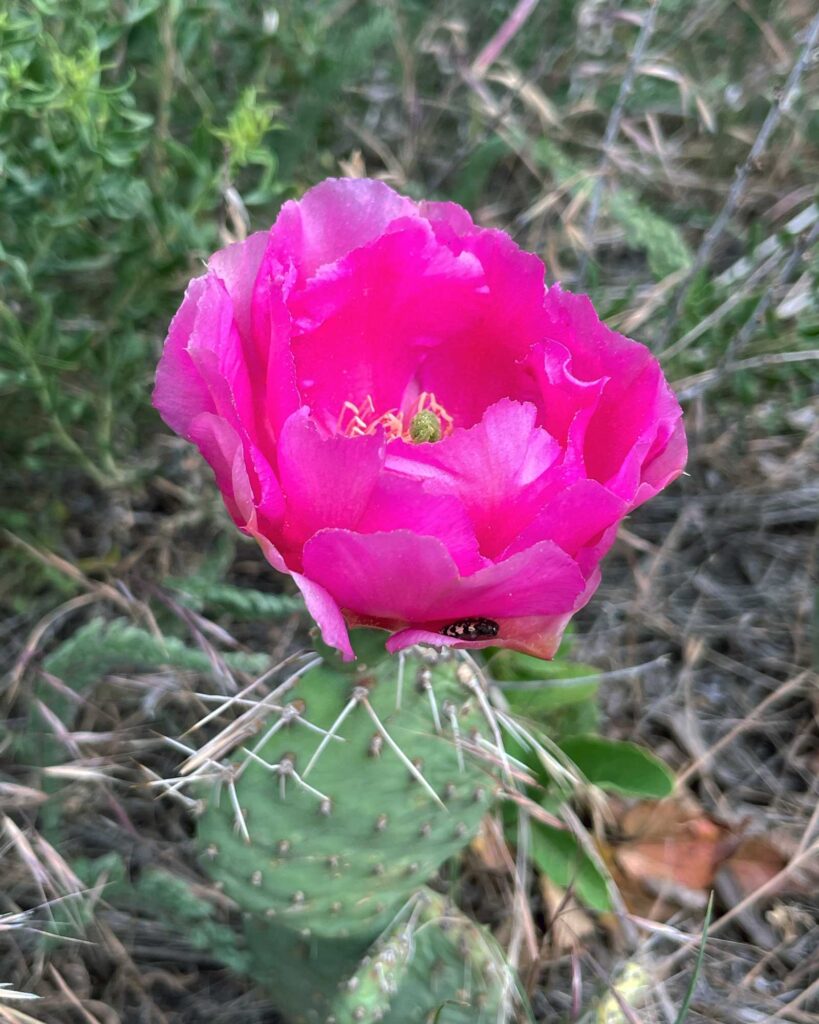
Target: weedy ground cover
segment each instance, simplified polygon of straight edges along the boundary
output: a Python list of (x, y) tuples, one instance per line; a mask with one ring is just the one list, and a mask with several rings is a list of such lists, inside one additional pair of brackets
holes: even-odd
[[(281, 202), (329, 174), (384, 176), (401, 191), (456, 200), (545, 258), (551, 277), (592, 293), (611, 325), (651, 344), (685, 401), (692, 454), (688, 478), (626, 525), (597, 598), (578, 620), (570, 645), (547, 669), (498, 656), (486, 666), (507, 700), (584, 768), (569, 800), (553, 778), (541, 778), (528, 859), (523, 857), (514, 816), (496, 820), (440, 883), (513, 950), (539, 1020), (675, 1020), (693, 971), (709, 891), (715, 891), (715, 913), (689, 1009), (689, 1020), (809, 1020), (816, 1009), (816, 695), (811, 635), (817, 469), (816, 47), (819, 24), (809, 3), (524, 4), (447, 2), (230, 4), (29, 0), (9, 3), (0, 15), (0, 389), (2, 396), (2, 640), (11, 670), (3, 687), (0, 794), (3, 811), (0, 1016), (16, 1021), (274, 1021), (263, 992), (246, 982), (234, 908), (199, 873), (190, 835), (195, 796), (170, 784), (182, 760), (230, 722), (216, 719), (185, 752), (172, 743), (232, 694), (305, 647), (307, 620), (252, 547), (232, 535), (203, 465), (163, 430), (148, 402), (160, 341), (185, 284), (212, 250), (271, 222)], [(607, 741), (639, 741), (675, 771), (673, 800), (663, 770), (611, 759)], [(611, 914), (612, 899), (633, 916), (625, 929)], [(568, 737), (598, 730), (607, 738), (579, 745)]]

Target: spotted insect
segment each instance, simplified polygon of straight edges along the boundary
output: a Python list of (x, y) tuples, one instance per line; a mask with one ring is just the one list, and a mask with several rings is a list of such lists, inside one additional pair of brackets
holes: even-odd
[(476, 641), (494, 638), (499, 634), (499, 624), (493, 620), (481, 617), (463, 618), (440, 629), (443, 635), (463, 641)]

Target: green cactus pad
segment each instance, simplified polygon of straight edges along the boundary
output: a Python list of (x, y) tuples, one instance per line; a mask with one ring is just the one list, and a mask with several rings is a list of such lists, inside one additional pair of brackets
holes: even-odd
[(430, 889), (422, 889), (410, 900), (394, 924), (369, 948), (358, 940), (304, 938), (277, 924), (252, 918), (246, 924), (247, 943), (251, 952), (253, 976), (274, 994), (276, 1003), (294, 1024), (496, 1024), (498, 1008), (511, 983), (510, 971), (490, 935)]
[[(457, 661), (430, 656), (406, 658), (399, 699), (398, 659), (388, 659), (374, 669), (357, 675), (321, 666), (307, 673), (287, 695), (286, 721), (255, 754), (278, 772), (240, 754), (233, 762), (246, 764), (236, 780), (236, 792), (250, 838), (249, 843), (236, 829), (236, 814), (226, 793), (210, 795), (197, 831), (205, 867), (245, 912), (268, 919), (304, 935), (342, 938), (378, 935), (409, 896), (476, 833), (495, 789), (491, 760), (476, 754), (492, 734), (473, 689), (459, 678)], [(324, 737), (304, 723), (335, 732), (308, 773), (307, 768)], [(311, 791), (299, 784), (296, 775), (303, 776)]]
[(249, 974), (269, 992), (278, 1010), (284, 1013), (289, 1024), (325, 1024), (343, 981), (354, 973), (369, 947), (369, 940), (360, 938), (350, 939), (304, 937), (291, 929), (250, 915), (245, 921), (245, 937), (250, 963)]
[(490, 936), (439, 895), (429, 890), (421, 890), (409, 914), (376, 943), (344, 986), (324, 1024), (433, 1024), (495, 1024), (505, 991), (509, 990), (509, 970)]

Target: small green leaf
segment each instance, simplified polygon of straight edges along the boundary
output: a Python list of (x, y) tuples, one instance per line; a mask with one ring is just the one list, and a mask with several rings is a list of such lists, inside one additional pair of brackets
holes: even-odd
[(648, 751), (632, 743), (611, 740), (591, 735), (580, 735), (561, 741), (561, 747), (590, 782), (602, 788), (627, 795), (660, 798), (670, 795), (674, 785), (674, 775), (664, 763)]
[(603, 912), (610, 910), (611, 906), (607, 882), (593, 861), (582, 849), (571, 832), (559, 830), (533, 820), (531, 824), (531, 859), (538, 869), (558, 886), (565, 889), (571, 885), (579, 900), (589, 908)]
[(536, 690), (504, 689), (504, 694), (512, 711), (540, 726), (540, 730), (556, 742), (560, 742), (563, 738), (596, 731), (599, 721), (599, 712), (596, 699), (597, 681), (570, 684), (544, 683), (543, 688)]
[(536, 688), (508, 686), (502, 689), (510, 705), (516, 712), (536, 719), (540, 716), (575, 705), (594, 701), (599, 684), (597, 679), (584, 676), (577, 680), (567, 678), (556, 681), (544, 681), (542, 685)]
[(502, 650), (491, 656), (489, 670), (495, 679), (504, 683), (503, 690), (510, 707), (515, 713), (536, 723), (554, 740), (582, 733), (594, 732), (598, 725), (597, 691), (599, 686), (599, 676), (595, 667), (561, 659), (550, 663), (514, 651)]

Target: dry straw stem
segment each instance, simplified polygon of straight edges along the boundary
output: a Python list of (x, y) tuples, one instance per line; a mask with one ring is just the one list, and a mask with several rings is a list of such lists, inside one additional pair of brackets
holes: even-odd
[(472, 72), (478, 76), (483, 75), (495, 62), (509, 43), (522, 28), (541, 0), (519, 0), (515, 7), (486, 45), (482, 49), (472, 63)]
[[(711, 313), (702, 319), (675, 342), (664, 350), (661, 357), (664, 362), (685, 351), (702, 336), (721, 324), (727, 315), (738, 305), (747, 299), (781, 262), (783, 256), (778, 252), (774, 252), (759, 264), (740, 286), (732, 289), (727, 299)], [(632, 318), (624, 324), (623, 331), (628, 334), (642, 322)], [(662, 294), (668, 294), (666, 289)]]
[[(792, 352), (764, 354), (739, 361), (735, 358), (749, 343), (771, 305), (790, 282), (806, 254), (811, 251), (819, 238), (819, 217), (815, 216), (810, 230), (803, 233), (784, 262), (776, 281), (768, 284), (752, 313), (742, 328), (730, 340), (717, 365), (702, 372), (675, 382), (675, 387), (682, 399), (691, 399), (722, 383), (726, 377), (740, 370), (754, 370), (782, 364), (814, 361), (817, 357), (817, 350), (799, 350)], [(719, 322), (727, 312), (748, 295), (752, 289), (782, 259), (778, 248), (750, 276), (743, 287), (736, 289), (725, 303), (677, 342), (664, 352), (665, 359), (678, 353)]]
[(782, 269), (775, 284), (767, 288), (759, 300), (751, 316), (742, 328), (730, 341), (720, 361), (718, 369), (731, 371), (735, 355), (744, 349), (750, 340), (781, 287), (789, 282), (802, 261), (806, 252), (810, 251), (819, 237), (819, 218), (817, 218), (810, 231), (805, 233), (795, 246)]
[(819, 38), (819, 12), (813, 18), (807, 30), (805, 41), (784, 86), (771, 106), (744, 162), (737, 171), (733, 182), (722, 208), (704, 236), (685, 279), (678, 289), (667, 322), (667, 337), (659, 352), (668, 347), (668, 339), (681, 313), (689, 287), (701, 270), (707, 265), (716, 243), (723, 233), (740, 202), (751, 174), (755, 169), (782, 117), (790, 108), (805, 72), (810, 65), (814, 48)]
[(805, 689), (811, 678), (811, 673), (804, 672), (787, 682), (781, 685), (755, 707), (750, 713), (685, 769), (677, 775), (676, 784), (678, 790), (685, 786), (692, 777), (700, 773), (707, 764), (725, 747), (746, 731), (765, 726), (764, 717), (776, 703)]
[(590, 198), (583, 231), (586, 242), (586, 246), (577, 275), (577, 287), (582, 290), (585, 280), (594, 246), (594, 235), (601, 204), (605, 179), (611, 161), (612, 149), (620, 130), (620, 124), (627, 101), (631, 94), (638, 71), (649, 43), (654, 33), (661, 0), (652, 0), (646, 13), (625, 74), (622, 79), (616, 102), (611, 111), (602, 143), (602, 156), (593, 190)]
[(782, 365), (814, 361), (819, 360), (819, 348), (779, 353), (768, 353), (737, 361), (726, 367), (721, 366), (712, 368), (674, 382), (674, 387), (681, 400), (689, 400), (701, 394), (720, 383), (727, 374), (744, 370), (753, 370)]

